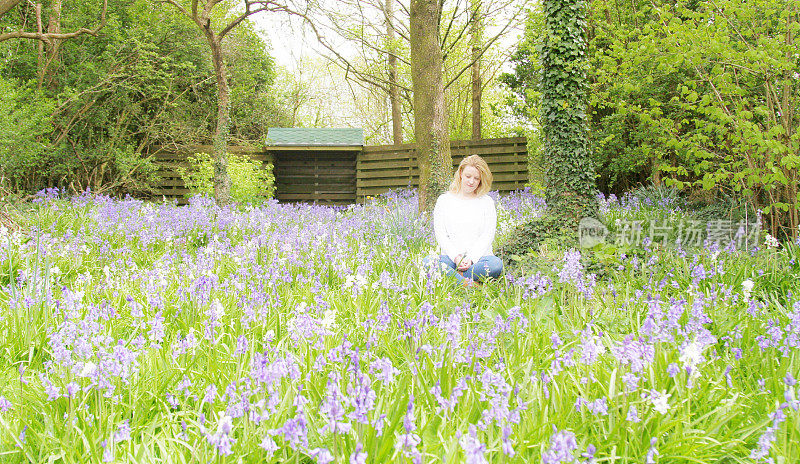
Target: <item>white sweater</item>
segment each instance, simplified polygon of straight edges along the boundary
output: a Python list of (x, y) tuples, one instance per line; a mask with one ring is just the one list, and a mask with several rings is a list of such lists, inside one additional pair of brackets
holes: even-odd
[(441, 253), (446, 255), (455, 262), (455, 257), (460, 254), (465, 254), (473, 263), (483, 256), (493, 255), (492, 246), (495, 234), (497, 218), (494, 200), (488, 195), (471, 198), (464, 198), (450, 192), (441, 195), (437, 200), (433, 214), (434, 229), (435, 237)]

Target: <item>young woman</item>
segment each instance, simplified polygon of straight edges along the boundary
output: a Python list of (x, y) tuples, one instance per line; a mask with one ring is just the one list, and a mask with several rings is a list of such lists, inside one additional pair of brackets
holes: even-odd
[(492, 246), (495, 234), (497, 217), (494, 200), (487, 194), (491, 187), (492, 175), (486, 162), (478, 154), (466, 157), (461, 161), (448, 191), (438, 198), (434, 210), (433, 217), (435, 237), (441, 254), (438, 260), (441, 266), (447, 273), (455, 276), (465, 285), (471, 285), (476, 281), (500, 277), (503, 268), (502, 261), (493, 255)]

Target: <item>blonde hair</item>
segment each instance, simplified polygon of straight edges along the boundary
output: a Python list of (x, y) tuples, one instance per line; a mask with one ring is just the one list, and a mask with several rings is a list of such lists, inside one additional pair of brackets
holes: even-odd
[(477, 196), (482, 196), (490, 191), (492, 182), (492, 174), (487, 163), (478, 155), (471, 155), (462, 159), (454, 175), (452, 183), (450, 184), (449, 191), (453, 193), (458, 193), (461, 188), (461, 174), (466, 167), (473, 167), (477, 169), (480, 175), (480, 182), (475, 191)]

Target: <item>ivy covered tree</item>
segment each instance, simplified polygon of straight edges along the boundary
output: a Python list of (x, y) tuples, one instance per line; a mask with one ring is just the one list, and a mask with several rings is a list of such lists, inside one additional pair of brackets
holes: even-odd
[(571, 226), (576, 226), (581, 217), (596, 215), (595, 176), (589, 145), (586, 106), (586, 39), (585, 35), (587, 0), (547, 0), (543, 3), (544, 25), (541, 47), (541, 118), (545, 167), (546, 199), (549, 213), (558, 217)]

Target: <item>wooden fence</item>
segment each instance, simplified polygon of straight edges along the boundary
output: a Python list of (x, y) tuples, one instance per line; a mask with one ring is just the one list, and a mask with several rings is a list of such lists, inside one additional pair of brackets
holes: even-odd
[[(355, 170), (351, 167), (353, 151), (342, 151), (338, 161), (332, 163), (337, 156), (331, 152), (312, 155), (317, 147), (291, 148), (286, 147), (266, 148), (228, 147), (231, 153), (246, 154), (254, 159), (273, 163), (276, 180), (276, 198), (281, 201), (311, 201), (325, 203), (344, 204), (364, 201), (365, 197), (378, 195), (393, 189), (417, 186), (419, 177), (414, 144), (355, 147)], [(493, 174), (492, 190), (507, 192), (523, 188), (528, 179), (527, 140), (523, 137), (515, 138), (488, 139), (450, 142), (454, 169), (465, 156), (477, 154), (485, 159)], [(213, 146), (192, 146), (179, 153), (161, 148), (154, 152), (161, 180), (154, 192), (156, 198), (176, 199), (180, 203), (185, 203), (188, 191), (179, 175), (178, 168), (188, 166), (186, 159), (187, 153), (212, 152)], [(353, 180), (343, 179), (343, 175), (354, 176)], [(329, 151), (326, 147), (318, 147), (321, 152)], [(308, 152), (302, 156), (298, 155), (301, 151)]]
[[(366, 197), (378, 195), (392, 189), (418, 186), (419, 174), (414, 144), (403, 145), (365, 146), (358, 159), (356, 168), (357, 182), (357, 202), (363, 202)], [(525, 137), (492, 139), (451, 141), (451, 153), (454, 170), (465, 156), (478, 154), (487, 162), (493, 175), (492, 190), (507, 192), (523, 188), (528, 181), (527, 141)]]

